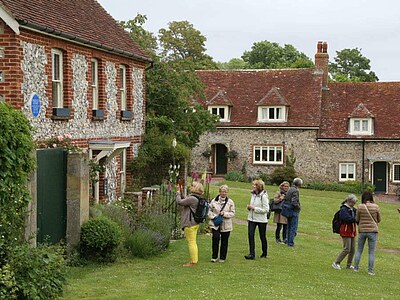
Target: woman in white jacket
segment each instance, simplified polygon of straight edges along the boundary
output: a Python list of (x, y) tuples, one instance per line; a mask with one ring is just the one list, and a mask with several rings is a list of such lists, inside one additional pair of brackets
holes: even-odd
[[(218, 259), (218, 253), (219, 251), (219, 261), (224, 262), (227, 256), (228, 244), (230, 233), (233, 228), (232, 219), (235, 214), (235, 207), (234, 203), (232, 199), (228, 198), (228, 190), (229, 190), (227, 185), (222, 185), (219, 189), (219, 194), (216, 198), (211, 201), (208, 216), (210, 220), (209, 225), (212, 230), (212, 255), (211, 262), (216, 262)], [(214, 222), (215, 218), (219, 216), (222, 216), (223, 220), (221, 224), (217, 225)]]
[(253, 190), (251, 196), (250, 204), (247, 205), (248, 213), (248, 232), (249, 250), (249, 254), (244, 257), (249, 260), (255, 260), (255, 230), (258, 226), (260, 238), (262, 246), (262, 251), (261, 258), (267, 258), (267, 244), (266, 231), (268, 219), (267, 218), (267, 214), (269, 211), (269, 204), (268, 195), (266, 190), (264, 190), (264, 182), (261, 180), (254, 180), (252, 184), (253, 184)]

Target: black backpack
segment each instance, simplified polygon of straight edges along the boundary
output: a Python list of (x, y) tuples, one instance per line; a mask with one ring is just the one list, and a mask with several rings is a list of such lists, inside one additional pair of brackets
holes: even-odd
[(332, 229), (333, 233), (341, 234), (340, 233), (340, 227), (341, 223), (339, 215), (340, 215), (340, 208), (334, 215), (332, 222)]
[(193, 194), (192, 196), (196, 197), (198, 200), (199, 201), (195, 212), (194, 213), (190, 207), (190, 209), (194, 219), (196, 223), (203, 223), (207, 217), (209, 209), (209, 204), (207, 200), (208, 199), (203, 198)]

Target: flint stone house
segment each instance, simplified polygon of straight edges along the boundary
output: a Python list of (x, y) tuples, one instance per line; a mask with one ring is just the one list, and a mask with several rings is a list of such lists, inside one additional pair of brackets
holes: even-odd
[(87, 150), (91, 158), (102, 162), (106, 167), (106, 171), (100, 175), (100, 183), (96, 188), (96, 198), (111, 201), (120, 195), (129, 181), (126, 166), (137, 153), (142, 140), (145, 124), (145, 69), (151, 65), (151, 61), (142, 50), (106, 11), (94, 0), (0, 0), (0, 101), (6, 102), (19, 109), (26, 115), (35, 129), (34, 138), (39, 141), (54, 136), (70, 135), (79, 147)]
[[(271, 173), (274, 168), (284, 165), (288, 155), (292, 153), (296, 159), (295, 168), (299, 176), (307, 181), (340, 182), (351, 180), (373, 183), (376, 187), (376, 192), (385, 193), (395, 193), (400, 183), (400, 133), (397, 127), (400, 122), (400, 82), (352, 83), (328, 83), (328, 61), (327, 44), (319, 41), (315, 58), (315, 68), (306, 69), (197, 71), (197, 74), (205, 86), (206, 101), (197, 100), (212, 113), (221, 116), (216, 131), (204, 134), (199, 144), (192, 152), (193, 169), (201, 171), (208, 169), (214, 174), (224, 174), (232, 170), (239, 171), (245, 169), (247, 176), (254, 176), (258, 173)], [(234, 160), (225, 155), (231, 151), (236, 151), (238, 155)], [(203, 157), (207, 151), (211, 153), (210, 157)]]

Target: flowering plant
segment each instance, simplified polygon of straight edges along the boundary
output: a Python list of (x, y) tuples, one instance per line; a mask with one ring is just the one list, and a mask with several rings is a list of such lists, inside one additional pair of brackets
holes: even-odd
[(69, 134), (66, 134), (62, 135), (53, 135), (49, 138), (42, 141), (41, 141), (37, 144), (38, 148), (63, 148), (68, 150), (72, 152), (76, 152), (79, 151), (79, 147), (76, 145), (75, 141), (72, 140), (72, 136)]

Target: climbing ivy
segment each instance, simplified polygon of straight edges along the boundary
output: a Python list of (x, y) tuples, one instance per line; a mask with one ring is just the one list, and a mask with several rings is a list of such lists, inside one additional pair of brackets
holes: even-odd
[(17, 245), (22, 242), (25, 223), (25, 219), (27, 208), (30, 198), (26, 184), (29, 176), (34, 169), (35, 161), (33, 154), (34, 144), (32, 137), (32, 128), (25, 116), (19, 111), (15, 110), (9, 105), (5, 103), (0, 103), (0, 206), (0, 268), (6, 264), (9, 255)]

